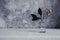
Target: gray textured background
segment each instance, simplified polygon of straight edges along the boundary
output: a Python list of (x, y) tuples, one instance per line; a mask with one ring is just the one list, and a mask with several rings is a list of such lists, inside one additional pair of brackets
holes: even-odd
[[(50, 28), (56, 28), (60, 27), (60, 7), (59, 3), (60, 5), (60, 0), (0, 0), (0, 28), (38, 28), (38, 26), (41, 26), (47, 28), (45, 27)], [(45, 13), (44, 9), (45, 10), (47, 8), (49, 8), (53, 10), (53, 11), (52, 15), (48, 17), (48, 18), (43, 20), (44, 23), (41, 23), (41, 25), (39, 24), (40, 20), (34, 21), (32, 21), (32, 18), (30, 14), (36, 14), (38, 16), (37, 12), (38, 13), (37, 11), (39, 7), (41, 8), (43, 13)]]

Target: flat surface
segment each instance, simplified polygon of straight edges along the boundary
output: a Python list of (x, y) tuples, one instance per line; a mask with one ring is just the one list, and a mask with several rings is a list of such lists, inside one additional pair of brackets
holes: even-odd
[[(37, 39), (35, 40), (39, 39), (38, 40), (42, 39), (42, 40), (48, 39), (46, 40), (51, 39), (56, 40), (60, 40), (60, 30), (58, 29), (46, 29), (46, 33), (42, 33), (38, 32), (41, 30), (39, 29), (0, 29), (0, 39), (3, 40), (10, 39), (8, 40), (13, 40), (17, 39), (15, 40), (20, 39), (25, 40), (29, 39), (30, 40), (30, 39), (32, 40), (35, 39), (33, 40)], [(44, 38), (45, 39), (43, 39), (43, 38)]]

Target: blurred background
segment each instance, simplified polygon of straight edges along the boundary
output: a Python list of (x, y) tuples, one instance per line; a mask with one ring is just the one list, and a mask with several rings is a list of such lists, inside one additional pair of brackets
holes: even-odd
[[(47, 28), (56, 28), (60, 29), (60, 7), (59, 3), (60, 5), (60, 0), (0, 0), (0, 28), (38, 28), (38, 26), (40, 26)], [(35, 14), (35, 15), (39, 16), (38, 12), (38, 8), (42, 8), (41, 9), (44, 16), (45, 10), (47, 8), (52, 10), (52, 14), (45, 19), (43, 19), (43, 23), (41, 23), (41, 25), (38, 23), (42, 21), (40, 20), (32, 21), (32, 20), (31, 14)]]

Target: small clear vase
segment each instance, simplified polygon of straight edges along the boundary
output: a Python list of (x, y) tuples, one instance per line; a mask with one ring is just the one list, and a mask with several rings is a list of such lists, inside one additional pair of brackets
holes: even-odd
[(46, 28), (44, 27), (40, 24), (39, 29), (40, 34), (41, 33), (45, 33), (46, 32)]

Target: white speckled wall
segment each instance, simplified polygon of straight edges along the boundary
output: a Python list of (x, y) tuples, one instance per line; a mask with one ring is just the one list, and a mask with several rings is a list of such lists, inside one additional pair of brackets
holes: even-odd
[[(42, 9), (42, 12), (44, 13), (44, 11), (46, 8), (49, 8), (52, 9), (53, 7), (52, 7), (52, 3), (54, 6), (55, 2), (54, 1), (56, 1), (54, 0), (54, 1), (51, 0), (5, 0), (6, 4), (3, 2), (4, 0), (3, 1), (1, 0), (0, 1), (2, 1), (3, 3), (2, 4), (4, 4), (4, 5), (0, 5), (0, 6), (4, 6), (2, 7), (4, 11), (0, 11), (1, 13), (0, 13), (1, 15), (0, 15), (5, 22), (5, 24), (3, 23), (4, 25), (7, 25), (5, 27), (8, 27), (8, 28), (38, 28), (38, 26), (43, 26), (43, 27), (55, 27), (56, 22), (54, 21), (55, 19), (52, 18), (53, 21), (51, 21), (51, 17), (52, 17), (52, 15), (46, 19), (43, 20), (44, 21), (44, 23), (41, 23), (42, 25), (39, 25), (40, 20), (37, 20), (37, 21), (32, 21), (32, 17), (31, 17), (31, 14), (36, 14), (38, 16), (39, 15), (37, 11), (39, 7)], [(1, 7), (0, 7), (0, 10), (2, 10)], [(6, 11), (5, 13), (4, 11)], [(1, 14), (3, 12), (3, 14)], [(2, 17), (1, 15), (3, 15)], [(4, 9), (4, 8), (6, 8)], [(53, 2), (54, 2), (54, 3)], [(5, 10), (6, 9), (6, 10)], [(6, 13), (7, 12), (7, 13)], [(7, 14), (8, 14), (8, 15)], [(7, 15), (7, 16), (6, 15)], [(3, 26), (3, 25), (2, 26)], [(0, 27), (1, 27), (1, 26)]]

